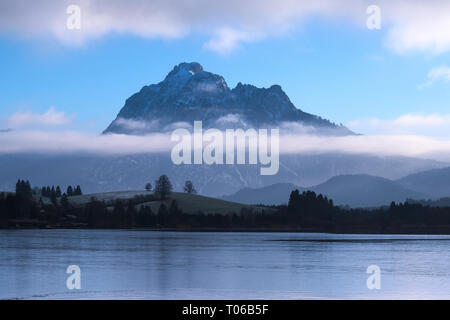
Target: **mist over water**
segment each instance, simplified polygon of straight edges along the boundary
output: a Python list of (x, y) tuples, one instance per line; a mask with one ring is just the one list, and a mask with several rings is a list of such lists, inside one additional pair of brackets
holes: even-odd
[[(0, 232), (0, 299), (246, 299), (331, 299), (335, 298), (390, 299), (450, 299), (450, 271), (447, 266), (450, 259), (448, 248), (450, 236), (370, 235), (345, 235), (282, 233), (199, 233), (108, 230), (14, 230)], [(81, 290), (69, 290), (66, 286), (66, 268), (70, 265), (78, 265), (81, 270)], [(369, 265), (378, 265), (381, 270), (381, 290), (368, 290), (366, 284), (368, 276), (366, 270)]]

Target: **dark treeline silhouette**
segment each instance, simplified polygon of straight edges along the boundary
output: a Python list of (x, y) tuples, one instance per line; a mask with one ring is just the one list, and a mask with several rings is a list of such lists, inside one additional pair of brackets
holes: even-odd
[[(237, 230), (293, 231), (312, 232), (361, 233), (433, 233), (450, 234), (450, 207), (440, 207), (428, 206), (418, 203), (393, 203), (389, 206), (374, 210), (362, 209), (348, 209), (334, 206), (333, 201), (322, 195), (309, 191), (301, 193), (297, 190), (291, 192), (288, 205), (266, 207), (266, 209), (255, 211), (249, 206), (244, 207), (238, 212), (226, 214), (206, 214), (201, 211), (194, 213), (185, 213), (176, 200), (171, 198), (171, 183), (166, 175), (155, 182), (155, 188), (160, 190), (152, 194), (142, 195), (126, 200), (117, 199), (113, 201), (106, 202), (91, 198), (85, 205), (79, 206), (72, 204), (66, 193), (54, 201), (43, 201), (42, 197), (37, 198), (28, 181), (18, 180), (15, 193), (0, 193), (0, 228), (46, 227), (85, 228), (139, 228), (193, 230), (220, 230), (224, 231)], [(58, 194), (56, 186), (53, 194)]]
[[(51, 186), (48, 186), (40, 188), (41, 196), (50, 198), (55, 197), (60, 197), (63, 195), (60, 186), (56, 186), (56, 189), (54, 186), (50, 187)], [(79, 185), (75, 187), (69, 186), (67, 187), (66, 196), (76, 196), (81, 195), (83, 194), (80, 186)]]

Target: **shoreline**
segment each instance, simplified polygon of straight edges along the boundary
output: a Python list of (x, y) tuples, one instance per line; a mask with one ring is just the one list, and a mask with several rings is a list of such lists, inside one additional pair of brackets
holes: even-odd
[(297, 233), (301, 234), (312, 233), (318, 233), (340, 235), (437, 235), (450, 236), (450, 229), (446, 232), (437, 230), (417, 230), (415, 231), (411, 230), (395, 231), (391, 230), (384, 232), (380, 232), (365, 230), (358, 230), (352, 231), (338, 230), (334, 231), (314, 229), (288, 228), (89, 228), (51, 227), (49, 228), (14, 228), (0, 229), (0, 232), (4, 231), (23, 230), (75, 230), (92, 231), (96, 230), (101, 231), (103, 230), (108, 231), (140, 231), (163, 232), (198, 233), (206, 233), (210, 232), (217, 233)]

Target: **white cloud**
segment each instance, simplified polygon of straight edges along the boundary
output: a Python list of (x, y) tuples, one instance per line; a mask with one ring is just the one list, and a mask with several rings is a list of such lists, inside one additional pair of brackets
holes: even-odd
[(317, 134), (317, 135), (321, 132), (327, 131), (323, 128), (318, 128), (310, 125), (306, 125), (296, 122), (290, 122), (286, 121), (281, 123), (280, 128), (282, 132), (289, 132), (295, 135), (312, 135)]
[(172, 131), (177, 129), (182, 128), (189, 130), (193, 129), (192, 128), (192, 124), (187, 122), (181, 121), (177, 122), (175, 122), (165, 126), (162, 131), (165, 132), (169, 131), (170, 130)]
[(114, 122), (114, 124), (126, 130), (133, 131), (139, 131), (152, 130), (157, 129), (159, 124), (157, 120), (147, 121), (142, 121), (130, 119), (127, 119), (119, 117)]
[(443, 66), (432, 68), (429, 72), (427, 76), (427, 81), (424, 83), (419, 85), (418, 87), (421, 88), (432, 86), (435, 83), (439, 81), (443, 81), (448, 82), (450, 81), (450, 67), (443, 65)]
[(49, 110), (41, 114), (30, 111), (17, 112), (10, 116), (7, 121), (9, 126), (14, 128), (18, 127), (31, 126), (59, 126), (68, 124), (72, 119), (63, 112), (57, 111), (54, 107), (50, 107)]
[(381, 134), (390, 135), (418, 135), (430, 137), (441, 137), (450, 138), (450, 130), (448, 130), (450, 123), (450, 114), (430, 114), (426, 115), (414, 114), (406, 114), (394, 119), (385, 119), (373, 118), (351, 121), (346, 125), (353, 131), (365, 134), (370, 134), (377, 135)]
[(244, 32), (240, 32), (229, 28), (222, 28), (224, 29), (217, 30), (213, 38), (208, 41), (204, 46), (206, 48), (217, 52), (223, 55), (228, 54), (233, 51), (238, 47), (240, 42), (247, 42), (255, 39), (255, 36), (252, 36)]
[(442, 53), (450, 50), (450, 2), (446, 0), (403, 0), (399, 1), (384, 1), (382, 8), (386, 7), (382, 12), (391, 25), (387, 41), (388, 46), (397, 52), (402, 53), (410, 51), (429, 51), (433, 53)]
[(63, 131), (55, 132), (39, 130), (15, 130), (7, 132), (0, 132), (0, 153), (15, 153), (26, 152), (49, 153), (61, 153), (84, 152), (98, 154), (123, 154), (160, 152), (167, 149), (170, 141), (168, 136), (160, 134), (141, 136), (114, 134), (102, 135), (79, 132), (80, 131)]
[(239, 114), (228, 114), (226, 115), (221, 117), (216, 120), (216, 123), (221, 124), (228, 124), (226, 123), (233, 124), (245, 124), (245, 123), (241, 118)]
[(433, 127), (445, 125), (450, 125), (450, 115), (442, 115), (434, 114), (422, 116), (418, 115), (407, 114), (396, 119), (391, 123), (395, 126), (406, 127)]
[[(77, 4), (81, 7), (81, 30), (67, 30), (66, 25), (67, 16), (66, 9), (68, 5), (73, 4), (73, 0), (42, 0), (38, 1), (18, 0), (1, 0), (0, 5), (0, 31), (13, 31), (29, 36), (52, 36), (67, 44), (83, 44), (88, 40), (97, 38), (112, 32), (119, 33), (127, 33), (145, 37), (177, 38), (193, 33), (208, 35), (211, 39), (205, 43), (205, 47), (220, 53), (227, 53), (237, 48), (240, 44), (282, 34), (300, 26), (311, 17), (325, 18), (331, 21), (349, 21), (362, 28), (366, 28), (366, 8), (374, 2), (370, 0), (324, 0), (306, 1), (284, 0), (239, 0), (217, 1), (205, 0), (187, 1), (165, 0), (130, 0), (126, 1), (114, 0), (78, 0)], [(450, 50), (450, 2), (446, 0), (380, 0), (376, 3), (381, 7), (382, 29), (387, 31), (386, 44), (394, 51), (401, 53), (418, 50), (439, 53)]]
[(369, 154), (379, 156), (404, 156), (419, 157), (445, 161), (450, 161), (450, 140), (441, 140), (422, 136), (408, 135), (382, 135), (360, 136), (327, 137), (321, 136), (285, 136), (280, 143), (280, 152), (285, 153), (319, 153), (338, 152), (354, 154)]
[[(108, 155), (170, 152), (174, 144), (170, 139), (170, 134), (152, 134), (141, 136), (114, 134), (101, 135), (70, 131), (50, 132), (39, 130), (16, 130), (7, 132), (0, 132), (0, 153), (19, 153), (23, 152), (48, 153), (79, 153), (104, 154)], [(445, 140), (415, 135), (391, 135), (383, 134), (368, 136), (318, 136), (310, 134), (293, 134), (280, 136), (280, 154), (303, 154), (336, 152), (352, 154), (369, 154), (379, 156), (389, 155), (394, 156), (405, 156), (420, 157), (445, 161), (450, 161), (450, 139)]]

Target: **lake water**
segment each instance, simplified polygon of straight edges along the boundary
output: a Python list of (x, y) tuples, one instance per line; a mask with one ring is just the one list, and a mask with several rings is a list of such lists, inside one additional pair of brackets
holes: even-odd
[[(286, 233), (196, 233), (108, 230), (14, 230), (0, 232), (0, 299), (7, 299), (337, 299), (450, 299), (450, 236), (341, 235)], [(66, 270), (69, 265), (78, 265), (81, 270), (81, 290), (69, 290), (66, 286)], [(367, 289), (366, 281), (369, 276), (366, 272), (369, 265), (378, 265), (381, 271), (381, 288), (372, 290)]]

